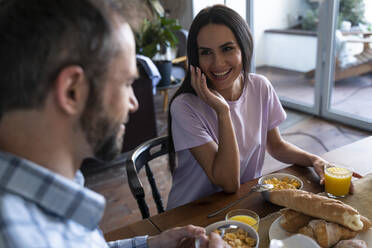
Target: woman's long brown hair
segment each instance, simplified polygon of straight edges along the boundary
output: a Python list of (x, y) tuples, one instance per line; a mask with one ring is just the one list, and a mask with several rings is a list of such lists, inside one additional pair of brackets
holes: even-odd
[(188, 36), (187, 47), (188, 67), (185, 79), (170, 101), (168, 111), (168, 126), (169, 148), (169, 160), (170, 170), (173, 174), (176, 164), (176, 159), (173, 140), (172, 131), (171, 107), (172, 103), (176, 97), (184, 93), (190, 93), (196, 95), (196, 93), (191, 85), (190, 70), (190, 64), (199, 68), (198, 51), (197, 36), (201, 28), (209, 24), (218, 24), (227, 26), (233, 33), (238, 43), (242, 53), (243, 71), (244, 82), (248, 77), (252, 57), (253, 45), (253, 41), (251, 33), (247, 24), (243, 18), (238, 13), (224, 5), (213, 5), (215, 6), (207, 7), (200, 11), (193, 21), (190, 28)]

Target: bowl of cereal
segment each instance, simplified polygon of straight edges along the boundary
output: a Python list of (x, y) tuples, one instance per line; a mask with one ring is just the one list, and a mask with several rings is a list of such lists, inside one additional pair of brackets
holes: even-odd
[(223, 240), (233, 248), (236, 247), (244, 247), (259, 248), (259, 237), (257, 231), (247, 224), (238, 221), (228, 220), (224, 221), (220, 221), (209, 225), (205, 228), (207, 234), (214, 232), (220, 233), (219, 228), (223, 226), (230, 225), (235, 225), (238, 227), (235, 229), (231, 229), (225, 232), (224, 237), (223, 235)]
[[(258, 184), (272, 184), (274, 187), (270, 190), (287, 189), (302, 189), (303, 187), (303, 183), (301, 179), (293, 175), (285, 173), (274, 173), (272, 174), (268, 174), (263, 176), (258, 180)], [(263, 191), (265, 192), (261, 192), (263, 196), (268, 201), (268, 197), (269, 191)]]

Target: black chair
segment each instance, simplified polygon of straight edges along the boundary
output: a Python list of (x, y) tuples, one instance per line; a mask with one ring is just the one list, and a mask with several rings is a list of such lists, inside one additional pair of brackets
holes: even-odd
[(130, 151), (132, 150), (144, 142), (150, 139), (157, 137), (157, 130), (155, 108), (153, 93), (153, 87), (152, 82), (145, 70), (142, 64), (137, 61), (137, 65), (139, 72), (140, 77), (133, 83), (133, 89), (139, 103), (139, 107), (137, 111), (129, 115), (129, 121), (126, 125), (122, 152)]
[(154, 177), (149, 164), (150, 161), (160, 156), (168, 153), (169, 147), (168, 140), (168, 136), (162, 136), (150, 140), (140, 145), (131, 152), (129, 158), (126, 162), (126, 167), (129, 186), (131, 191), (137, 202), (142, 215), (143, 219), (148, 218), (150, 215), (148, 206), (145, 200), (145, 194), (142, 182), (138, 176), (139, 171), (144, 167), (146, 171), (147, 178), (151, 187), (152, 195), (157, 207), (158, 213), (164, 212), (164, 208), (162, 200), (159, 192), (156, 185)]
[(129, 159), (130, 153), (131, 152), (125, 152), (120, 154), (115, 158), (115, 159), (109, 162), (105, 162), (100, 160), (96, 158), (90, 157), (84, 159), (82, 163), (81, 170), (81, 171), (85, 177), (95, 174), (103, 172), (109, 168), (110, 168), (121, 165), (125, 165), (126, 161)]

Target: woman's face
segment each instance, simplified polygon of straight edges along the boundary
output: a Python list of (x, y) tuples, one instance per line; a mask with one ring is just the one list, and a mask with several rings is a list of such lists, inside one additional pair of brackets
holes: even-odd
[(215, 90), (220, 91), (233, 90), (240, 81), (241, 80), (237, 80), (242, 71), (242, 56), (240, 47), (233, 33), (227, 26), (220, 24), (209, 24), (201, 28), (197, 36), (199, 63), (200, 68), (207, 77)]

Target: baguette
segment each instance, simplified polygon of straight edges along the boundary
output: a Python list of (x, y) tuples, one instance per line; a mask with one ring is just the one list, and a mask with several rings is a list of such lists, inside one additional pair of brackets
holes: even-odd
[(328, 198), (328, 197), (318, 195), (308, 192), (300, 190), (288, 189), (282, 189), (280, 190), (274, 190), (269, 193), (269, 199), (272, 203), (292, 209), (309, 216), (322, 219), (342, 225), (349, 228), (354, 231), (361, 231), (363, 228), (363, 222), (361, 221), (361, 217), (358, 211), (350, 206), (338, 200)]
[(366, 217), (361, 215), (361, 218), (360, 216), (362, 223), (363, 221), (363, 230), (362, 228), (361, 232), (365, 232), (366, 231), (372, 227), (372, 224), (370, 220)]
[[(286, 209), (281, 209), (280, 212), (282, 214), (282, 218), (280, 220), (280, 224), (283, 229), (289, 232), (293, 232), (294, 233), (298, 231), (298, 229), (299, 229), (307, 225), (314, 218), (291, 209), (285, 208)], [(360, 218), (363, 223), (363, 229), (357, 232), (364, 232), (371, 228), (372, 224), (370, 220), (366, 217), (361, 215)]]

